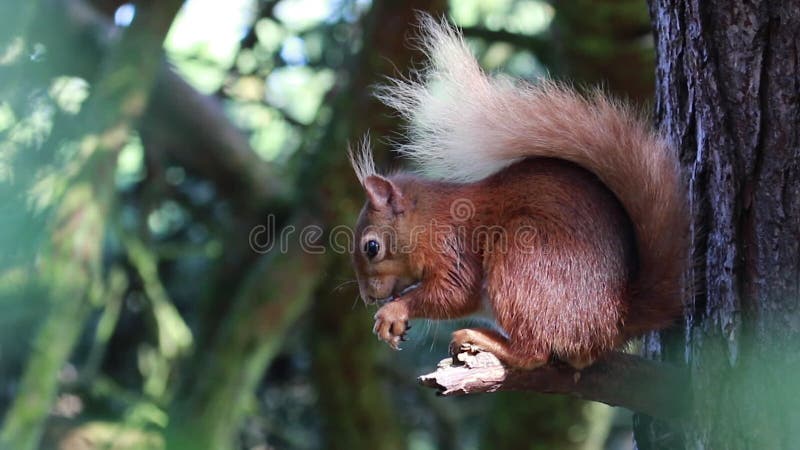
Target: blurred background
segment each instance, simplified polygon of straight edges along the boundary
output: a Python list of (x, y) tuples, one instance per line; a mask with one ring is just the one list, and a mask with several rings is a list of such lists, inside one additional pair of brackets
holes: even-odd
[(393, 352), (371, 335), (373, 310), (360, 303), (348, 256), (324, 246), (333, 227), (352, 224), (364, 199), (345, 157), (346, 146), (370, 131), (379, 166), (387, 170), (404, 165), (390, 153), (386, 139), (399, 139), (400, 122), (370, 97), (370, 87), (387, 77), (401, 75), (424, 60), (406, 38), (413, 36), (415, 10), (445, 16), (461, 27), (485, 69), (532, 80), (545, 74), (581, 85), (598, 85), (645, 106), (652, 96), (654, 56), (646, 3), (638, 0), (545, 2), (530, 0), (373, 1), (367, 0), (141, 0), (3, 0), (0, 4), (0, 414), (0, 449), (349, 449), (632, 449), (630, 413), (566, 397), (513, 392), (444, 399), (417, 385), (415, 376), (431, 371), (446, 354), (450, 331), (459, 324), (417, 321), (403, 352)]

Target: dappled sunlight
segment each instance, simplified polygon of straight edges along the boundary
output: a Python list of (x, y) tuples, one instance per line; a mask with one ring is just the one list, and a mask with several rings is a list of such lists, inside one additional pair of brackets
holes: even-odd
[[(448, 19), (463, 30), (467, 45), (485, 71), (534, 81), (547, 74), (586, 86), (601, 84), (622, 95), (629, 85), (647, 86), (631, 95), (634, 101), (652, 97), (651, 65), (655, 58), (645, 4), (597, 5), (524, 0), (377, 1), (373, 0), (161, 0), (154, 2), (67, 0), (44, 2), (5, 0), (0, 5), (0, 363), (0, 449), (179, 449), (248, 450), (345, 448), (349, 450), (544, 448), (560, 450), (628, 450), (632, 443), (631, 412), (569, 397), (503, 393), (454, 399), (437, 398), (414, 379), (446, 357), (451, 334), (462, 322), (433, 322), (415, 319), (403, 352), (390, 352), (370, 335), (375, 309), (362, 302), (350, 255), (361, 247), (352, 230), (365, 198), (346, 156), (348, 146), (367, 134), (375, 147), (375, 173), (393, 173), (409, 163), (390, 150), (408, 141), (402, 133), (407, 122), (375, 99), (376, 86), (420, 68), (425, 60), (414, 40), (420, 10)], [(397, 299), (419, 285), (412, 283), (380, 298)], [(602, 7), (597, 30), (585, 23)], [(498, 135), (509, 123), (492, 123)], [(473, 107), (447, 113), (467, 116)], [(431, 126), (451, 126), (435, 117)]]

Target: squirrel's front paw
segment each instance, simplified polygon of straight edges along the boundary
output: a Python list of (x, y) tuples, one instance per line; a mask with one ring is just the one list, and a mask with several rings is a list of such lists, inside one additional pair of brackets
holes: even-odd
[(409, 317), (408, 307), (402, 301), (393, 301), (381, 307), (374, 316), (375, 324), (372, 331), (377, 335), (379, 339), (384, 341), (392, 348), (396, 350), (400, 350), (399, 343), (406, 340), (406, 332), (411, 328), (408, 323)]

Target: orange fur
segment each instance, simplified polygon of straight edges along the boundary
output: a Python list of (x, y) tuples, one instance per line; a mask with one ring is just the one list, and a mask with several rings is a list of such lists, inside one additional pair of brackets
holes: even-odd
[[(404, 172), (386, 178), (376, 174), (367, 149), (353, 157), (353, 163), (370, 199), (362, 212), (356, 231), (358, 249), (353, 256), (362, 296), (366, 300), (390, 297), (396, 305), (377, 311), (375, 328), (380, 337), (396, 347), (405, 330), (403, 323), (412, 317), (443, 318), (461, 317), (481, 309), (482, 298), (487, 297), (503, 336), (476, 330), (454, 334), (456, 348), (466, 339), (479, 339), (509, 365), (532, 368), (554, 355), (580, 366), (642, 333), (670, 325), (681, 311), (681, 280), (687, 260), (687, 209), (677, 157), (665, 142), (632, 110), (598, 93), (585, 97), (552, 82), (530, 85), (489, 78), (479, 69), (455, 30), (423, 17), (424, 41), (433, 61), (420, 80), (400, 80), (381, 91), (381, 97), (410, 120), (409, 142), (403, 149), (428, 172), (438, 172), (439, 181)], [(371, 239), (379, 243), (383, 253), (369, 258), (364, 249)], [(526, 238), (524, 246), (514, 238), (522, 233)], [(457, 207), (467, 208), (468, 216), (461, 215)]]

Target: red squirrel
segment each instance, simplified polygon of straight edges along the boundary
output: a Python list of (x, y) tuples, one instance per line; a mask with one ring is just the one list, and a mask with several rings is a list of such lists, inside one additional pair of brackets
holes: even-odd
[(377, 96), (408, 121), (407, 140), (398, 150), (416, 162), (422, 173), (401, 172), (386, 176), (376, 173), (368, 143), (349, 156), (368, 198), (356, 225), (353, 260), (363, 301), (382, 305), (375, 315), (374, 333), (397, 350), (413, 318), (453, 319), (488, 309), (496, 322), (496, 328), (471, 328), (454, 331), (450, 352), (488, 350), (509, 367), (533, 369), (557, 358), (581, 369), (635, 336), (670, 325), (682, 312), (681, 283), (688, 256), (688, 214), (678, 158), (662, 137), (637, 112), (599, 92), (585, 95), (550, 80), (533, 84), (485, 74), (469, 51), (459, 31), (428, 16), (421, 17), (422, 44), (430, 63), (412, 78), (393, 81), (378, 89)]

